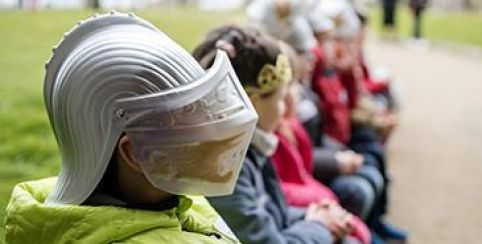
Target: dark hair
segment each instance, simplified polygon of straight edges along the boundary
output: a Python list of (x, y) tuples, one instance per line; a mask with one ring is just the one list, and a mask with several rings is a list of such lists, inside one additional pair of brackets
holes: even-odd
[(226, 25), (212, 30), (208, 33), (204, 41), (199, 44), (194, 50), (193, 55), (200, 63), (205, 68), (209, 68), (213, 63), (217, 49), (222, 49), (228, 53), (231, 63), (243, 86), (251, 86), (258, 87), (257, 82), (257, 75), (266, 63), (275, 65), (278, 56), (281, 52), (277, 40), (253, 27), (241, 27), (233, 25)]
[(362, 26), (362, 27), (366, 27), (368, 23), (368, 16), (357, 11), (356, 14)]
[(105, 194), (116, 198), (120, 198), (118, 172), (118, 157), (117, 159), (118, 151), (118, 145), (120, 140), (126, 133), (122, 133), (117, 142), (113, 153), (110, 158), (109, 163), (105, 172), (95, 189), (90, 195), (81, 205), (100, 205), (95, 199), (92, 203), (92, 198), (99, 193)]

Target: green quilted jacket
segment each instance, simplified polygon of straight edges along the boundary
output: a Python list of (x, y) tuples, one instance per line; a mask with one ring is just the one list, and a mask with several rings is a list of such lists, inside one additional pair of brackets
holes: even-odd
[(110, 206), (58, 205), (44, 205), (44, 201), (55, 184), (56, 178), (50, 178), (41, 180), (22, 183), (14, 188), (11, 199), (6, 211), (4, 226), (6, 244), (47, 243), (195, 243), (239, 243), (224, 222), (203, 197), (180, 197), (179, 205), (174, 208), (162, 211), (149, 211)]

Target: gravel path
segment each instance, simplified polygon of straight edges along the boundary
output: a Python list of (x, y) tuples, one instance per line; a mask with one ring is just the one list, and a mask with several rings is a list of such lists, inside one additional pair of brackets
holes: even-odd
[(404, 94), (404, 106), (401, 116), (401, 124), (389, 144), (390, 173), (392, 177), (391, 200), (392, 198), (390, 220), (410, 231), (410, 243), (482, 243), (482, 86), (482, 58), (438, 49), (421, 52), (406, 45), (371, 40), (366, 50), (373, 62), (387, 66), (400, 81)]

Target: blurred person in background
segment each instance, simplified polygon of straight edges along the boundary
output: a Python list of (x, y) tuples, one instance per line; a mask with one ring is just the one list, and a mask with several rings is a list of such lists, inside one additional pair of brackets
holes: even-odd
[(309, 53), (309, 51), (316, 43), (309, 25), (305, 17), (305, 15), (322, 1), (316, 0), (254, 0), (246, 7), (246, 12), (248, 19), (248, 24), (259, 28), (273, 36), (286, 42), (292, 46), (298, 53)]
[(409, 3), (409, 7), (411, 11), (413, 18), (413, 28), (412, 41), (415, 45), (425, 51), (428, 47), (428, 43), (427, 41), (423, 39), (423, 25), (422, 23), (423, 19), (423, 15), (427, 6), (429, 1), (427, 0), (410, 0)]
[[(286, 44), (282, 44), (283, 50), (290, 57), (293, 70), (293, 78), (287, 90), (285, 98), (286, 110), (281, 123), (275, 133), (279, 140), (279, 144), (274, 154), (271, 159), (279, 176), (281, 183), (281, 187), (289, 205), (297, 207), (307, 207), (312, 203), (321, 202), (327, 200), (333, 201), (333, 204), (338, 204), (354, 215), (350, 224), (353, 230), (349, 235), (354, 237), (362, 243), (370, 243), (370, 234), (366, 226), (361, 219), (367, 216), (373, 204), (374, 197), (374, 193), (369, 183), (362, 178), (356, 176), (336, 177), (330, 186), (338, 190), (338, 194), (342, 194), (340, 198), (326, 185), (314, 178), (313, 173), (313, 161), (325, 160), (327, 158), (313, 157), (321, 155), (318, 152), (319, 148), (314, 148), (312, 144), (309, 136), (298, 119), (296, 113), (300, 89), (299, 74), (296, 63), (298, 59), (296, 53)], [(338, 171), (338, 167), (334, 166), (334, 171)]]
[[(406, 241), (406, 234), (383, 220), (388, 206), (388, 198), (387, 191), (389, 182), (386, 167), (385, 149), (381, 143), (380, 130), (391, 127), (393, 122), (387, 115), (384, 108), (377, 104), (374, 98), (368, 91), (364, 79), (362, 65), (360, 58), (360, 44), (356, 37), (360, 36), (362, 29), (355, 11), (347, 2), (326, 0), (319, 5), (320, 10), (312, 14), (313, 20), (317, 20), (316, 15), (330, 18), (334, 24), (332, 48), (323, 50), (325, 55), (331, 56), (331, 73), (335, 72), (341, 81), (343, 87), (338, 88), (340, 95), (330, 94), (338, 90), (321, 87), (317, 84), (329, 84), (317, 78), (327, 70), (314, 67), (313, 86), (322, 100), (331, 97), (340, 98), (341, 100), (333, 99), (324, 102), (333, 101), (333, 104), (339, 104), (338, 109), (343, 112), (342, 108), (348, 112), (331, 115), (339, 121), (327, 126), (328, 120), (324, 119), (324, 127), (327, 134), (340, 143), (363, 155), (365, 164), (376, 167), (383, 177), (382, 187), (377, 187), (378, 183), (371, 177), (367, 177), (374, 185), (375, 189), (380, 189), (375, 206), (368, 220), (368, 224), (374, 231), (373, 240), (392, 239)], [(322, 47), (328, 44), (327, 40), (318, 37), (319, 42)], [(349, 118), (342, 119), (341, 115), (349, 112)], [(331, 117), (329, 113), (323, 113), (324, 118)], [(345, 96), (341, 95), (341, 91), (345, 91)], [(325, 56), (323, 63), (327, 64)], [(332, 130), (337, 127), (341, 130)], [(318, 21), (323, 21), (319, 16)], [(346, 103), (338, 102), (342, 100)], [(347, 124), (349, 126), (341, 126)]]
[(381, 0), (382, 11), (383, 15), (382, 22), (382, 26), (383, 28), (389, 36), (390, 37), (394, 37), (396, 30), (397, 0)]

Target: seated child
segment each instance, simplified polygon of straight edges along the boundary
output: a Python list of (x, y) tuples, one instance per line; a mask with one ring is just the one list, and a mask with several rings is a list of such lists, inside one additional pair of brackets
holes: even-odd
[(374, 122), (373, 124), (379, 135), (380, 140), (384, 143), (386, 142), (398, 123), (396, 113), (398, 111), (400, 104), (399, 98), (395, 88), (395, 83), (385, 75), (385, 77), (375, 77), (370, 70), (366, 62), (366, 58), (364, 54), (365, 31), (366, 17), (362, 14), (358, 14), (359, 19), (362, 24), (357, 33), (354, 39), (354, 50), (355, 60), (358, 69), (361, 88), (370, 94), (370, 103), (373, 108), (374, 112), (372, 116), (374, 117)]
[[(316, 65), (323, 68), (313, 71), (314, 88), (322, 100), (325, 99), (323, 105), (330, 107), (330, 103), (339, 105), (335, 111), (324, 110), (324, 116), (338, 118), (342, 124), (332, 123), (339, 128), (345, 128), (348, 123), (350, 131), (340, 130), (345, 133), (334, 133), (327, 129), (326, 134), (364, 156), (364, 165), (376, 168), (383, 177), (383, 182), (364, 172), (358, 172), (371, 182), (379, 197), (371, 214), (368, 219), (368, 224), (381, 236), (389, 239), (406, 240), (406, 234), (390, 226), (382, 221), (382, 217), (387, 211), (387, 189), (388, 179), (385, 167), (385, 153), (376, 129), (381, 127), (390, 126), (389, 121), (385, 120), (383, 114), (379, 113), (377, 109), (371, 106), (371, 98), (362, 85), (359, 66), (355, 57), (353, 39), (358, 28), (348, 28), (346, 32), (341, 31), (345, 19), (339, 17), (343, 15), (336, 12), (327, 14), (328, 18), (333, 21), (333, 31), (327, 33), (314, 30), (318, 41), (323, 49), (314, 50), (314, 60)], [(327, 72), (339, 74), (338, 82), (342, 84), (337, 86), (338, 89), (329, 89), (335, 86), (334, 82), (324, 82), (323, 75)], [(340, 12), (346, 12), (345, 6), (340, 6)], [(331, 6), (330, 11), (337, 9)], [(343, 113), (336, 113), (336, 111), (343, 111)], [(330, 126), (325, 124), (325, 129)]]
[(270, 158), (273, 154), (277, 146), (277, 139), (274, 133), (284, 112), (284, 96), (287, 84), (290, 80), (291, 71), (288, 59), (281, 51), (277, 41), (255, 30), (232, 26), (224, 26), (210, 32), (207, 37), (194, 51), (194, 56), (206, 67), (210, 67), (217, 49), (226, 50), (230, 57), (232, 63), (259, 116), (259, 120), (233, 195), (222, 197), (213, 197), (209, 198), (210, 203), (223, 217), (240, 240), (245, 243), (332, 243), (336, 240), (346, 240), (345, 236), (351, 232), (350, 215), (344, 210), (331, 202), (326, 202), (322, 204), (314, 203), (309, 206), (306, 212), (299, 209), (291, 208), (286, 203)]
[[(339, 201), (336, 195), (327, 187), (315, 179), (312, 174), (313, 166), (313, 148), (309, 136), (295, 115), (295, 111), (297, 102), (297, 95), (298, 83), (294, 81), (289, 87), (285, 97), (286, 111), (282, 121), (276, 132), (279, 142), (277, 149), (271, 159), (279, 176), (281, 184), (281, 188), (287, 200), (288, 204), (299, 207), (307, 207), (312, 203), (321, 202), (325, 200), (331, 200), (335, 205)], [(367, 181), (357, 176), (343, 178), (337, 179), (335, 185), (349, 185), (354, 191), (344, 193), (344, 195), (349, 195), (348, 205), (359, 214), (367, 215), (373, 205), (374, 193)], [(354, 216), (350, 224), (353, 228), (353, 232), (349, 234), (355, 237), (362, 243), (370, 243), (370, 235), (368, 229), (359, 218)]]
[(217, 52), (211, 70), (205, 71), (192, 56), (151, 24), (132, 15), (112, 12), (81, 22), (65, 36), (56, 48), (46, 67), (44, 90), (46, 109), (62, 155), (62, 169), (58, 177), (22, 183), (15, 187), (6, 213), (5, 232), (7, 243), (210, 243), (239, 243), (222, 219), (202, 196), (190, 197), (186, 195), (199, 195), (218, 196), (232, 193), (257, 120), (257, 115), (238, 80), (226, 54), (221, 51)]

